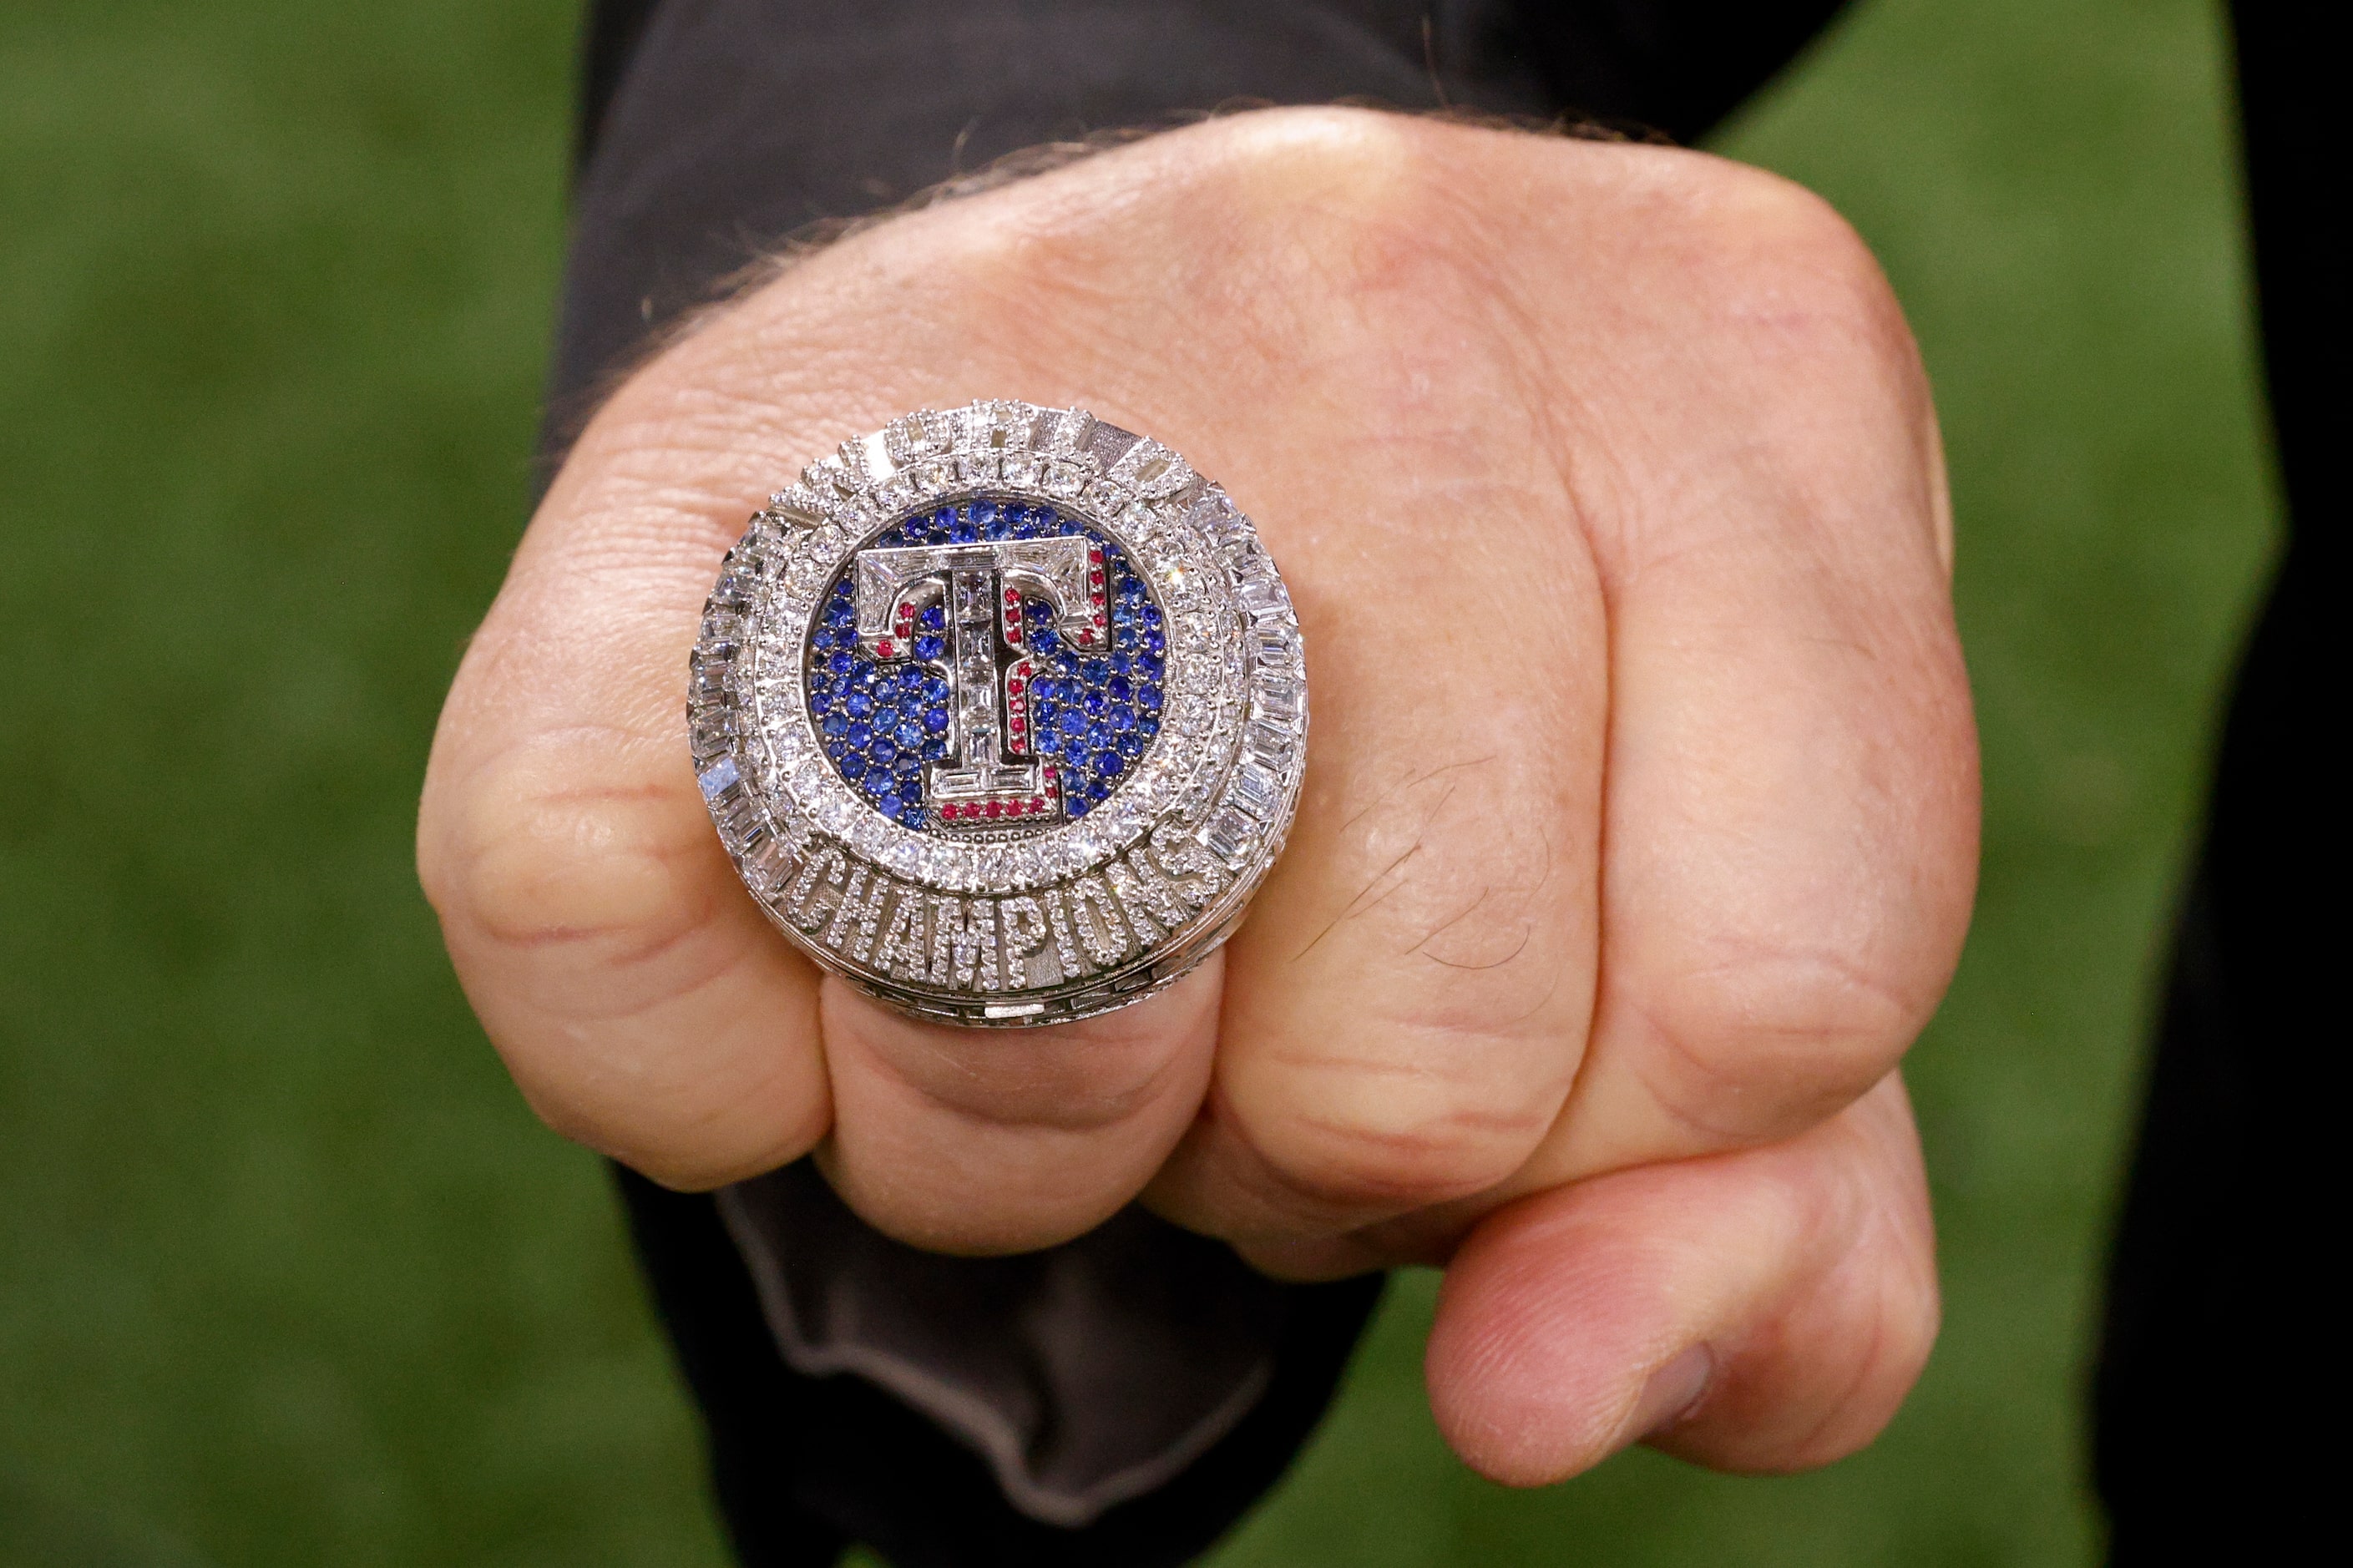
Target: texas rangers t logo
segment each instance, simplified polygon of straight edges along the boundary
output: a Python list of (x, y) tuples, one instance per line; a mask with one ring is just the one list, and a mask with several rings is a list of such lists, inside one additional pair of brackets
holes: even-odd
[(912, 662), (935, 669), (947, 681), (949, 725), (944, 754), (923, 766), (923, 813), (929, 825), (955, 829), (1034, 825), (1062, 816), (1064, 803), (1059, 769), (1037, 753), (1033, 720), (1036, 666), (1028, 645), (1044, 623), (1077, 647), (1101, 646), (1104, 639), (1104, 564), (1102, 549), (1082, 535), (870, 548), (855, 559), (855, 622), (859, 647), (882, 667)]

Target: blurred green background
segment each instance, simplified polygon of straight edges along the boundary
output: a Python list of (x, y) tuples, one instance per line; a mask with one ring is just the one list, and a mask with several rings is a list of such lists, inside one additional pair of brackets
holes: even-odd
[[(430, 0), (361, 7), (300, 0), (13, 0), (0, 14), (0, 1563), (35, 1564), (719, 1564), (691, 1417), (648, 1320), (598, 1165), (537, 1127), (506, 1083), (450, 979), (409, 867), (412, 803), (440, 691), (519, 531), (562, 232), (575, 0)], [(1402, 1279), (1317, 1445), (1218, 1561), (1247, 1565), (2082, 1563), (2095, 1552), (2078, 1400), (2163, 912), (2183, 858), (2223, 675), (2272, 540), (2218, 22), (2202, 0), (1870, 0), (1719, 142), (1829, 195), (1876, 246), (1913, 315), (1940, 395), (1961, 528), (1960, 604), (1985, 729), (1989, 816), (1981, 910), (1959, 980), (1913, 1066), (1942, 1226), (1948, 1328), (1921, 1389), (1878, 1447), (1826, 1472), (1788, 1481), (1720, 1479), (1642, 1452), (1549, 1492), (1508, 1494), (1451, 1463), (1422, 1407), (1417, 1363), (1432, 1280)]]

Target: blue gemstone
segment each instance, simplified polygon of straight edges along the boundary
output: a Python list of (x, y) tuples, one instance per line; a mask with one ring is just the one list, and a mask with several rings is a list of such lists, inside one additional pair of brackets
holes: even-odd
[(1029, 633), (1029, 644), (1034, 652), (1043, 655), (1053, 655), (1057, 650), (1060, 642), (1058, 635), (1050, 627), (1040, 626)]
[(875, 707), (874, 698), (868, 691), (852, 691), (847, 696), (844, 705), (849, 714), (854, 718), (863, 718), (871, 714)]
[(1122, 675), (1110, 679), (1107, 688), (1107, 695), (1115, 701), (1124, 702), (1129, 700), (1132, 695), (1131, 683)]
[(1108, 721), (1098, 720), (1087, 725), (1086, 731), (1088, 744), (1097, 748), (1108, 747), (1112, 743), (1113, 731)]
[(902, 748), (898, 751), (893, 766), (895, 771), (903, 775), (920, 774), (923, 763), (919, 750), (912, 748)]
[(860, 781), (863, 788), (871, 795), (880, 796), (888, 793), (893, 788), (895, 782), (888, 770), (877, 768), (867, 771)]
[[(1163, 614), (1156, 606), (1147, 604), (1143, 606), (1141, 617), (1147, 627), (1157, 628), (1163, 625)], [(1139, 594), (1142, 587), (1139, 584)]]
[(1068, 795), (1065, 804), (1065, 809), (1068, 815), (1073, 817), (1081, 817), (1086, 815), (1090, 808), (1090, 803), (1084, 792), (1074, 790)]
[(836, 677), (845, 677), (852, 675), (859, 668), (857, 661), (851, 654), (837, 652), (826, 659), (826, 669)]
[(1159, 723), (1156, 719), (1147, 716), (1138, 719), (1136, 733), (1147, 741), (1155, 736), (1159, 729)]
[(849, 749), (845, 743), (837, 741), (828, 742), (826, 748), (828, 753), (837, 764), (845, 763), (849, 754)]
[(1113, 652), (1109, 661), (1114, 671), (1123, 675), (1130, 673), (1133, 668), (1133, 655), (1125, 651)]
[(933, 707), (923, 711), (923, 729), (933, 736), (944, 735), (948, 728), (948, 715), (944, 707)]
[(1099, 716), (1106, 712), (1107, 701), (1103, 692), (1090, 690), (1085, 694), (1082, 704), (1085, 711), (1092, 716)]
[(920, 776), (906, 776), (900, 780), (897, 788), (899, 797), (912, 804), (920, 803), (923, 792)]
[(1059, 727), (1062, 734), (1078, 737), (1087, 732), (1088, 723), (1085, 715), (1074, 709), (1063, 710), (1060, 717)]
[(820, 653), (830, 652), (837, 647), (837, 638), (835, 631), (828, 627), (820, 627), (811, 637), (812, 647)]
[(849, 727), (849, 721), (838, 711), (828, 715), (822, 722), (822, 730), (829, 739), (839, 740), (846, 735)]
[(853, 749), (863, 750), (872, 739), (872, 731), (868, 724), (861, 722), (852, 722), (848, 727), (844, 739)]
[(1082, 679), (1091, 686), (1103, 686), (1113, 673), (1108, 661), (1102, 658), (1091, 658), (1082, 662), (1080, 671)]
[(1136, 700), (1139, 708), (1148, 712), (1157, 713), (1163, 704), (1162, 694), (1157, 685), (1146, 685), (1139, 693)]
[(1121, 756), (1132, 759), (1141, 755), (1145, 748), (1143, 740), (1132, 732), (1119, 734), (1113, 746)]
[(1137, 619), (1137, 612), (1134, 605), (1125, 600), (1113, 605), (1110, 619), (1115, 627), (1131, 627)]
[(1061, 735), (1055, 730), (1042, 727), (1036, 738), (1036, 749), (1042, 754), (1050, 756), (1059, 755), (1062, 750), (1063, 743)]
[(1146, 677), (1156, 680), (1164, 673), (1165, 662), (1160, 657), (1148, 653), (1138, 657), (1135, 667)]
[(898, 752), (896, 745), (889, 739), (878, 735), (867, 748), (867, 754), (877, 765), (888, 765), (896, 758)]
[(1160, 631), (1147, 631), (1144, 637), (1144, 646), (1149, 654), (1156, 657), (1166, 653), (1166, 637)]
[(896, 744), (902, 749), (911, 750), (919, 746), (924, 738), (922, 725), (911, 719), (902, 719), (892, 731), (892, 737)]
[(949, 538), (955, 543), (970, 543), (978, 542), (980, 535), (979, 529), (969, 520), (960, 519), (949, 529)]
[(820, 673), (811, 675), (808, 679), (807, 689), (811, 704), (815, 707), (823, 707), (831, 696), (833, 682), (830, 677)]
[(921, 629), (931, 631), (943, 631), (946, 624), (942, 605), (934, 604), (923, 610), (918, 617), (918, 625)]
[(1131, 709), (1121, 707), (1113, 709), (1108, 716), (1111, 726), (1115, 732), (1132, 731), (1136, 722), (1135, 715)]
[(1105, 750), (1096, 753), (1092, 760), (1092, 766), (1096, 773), (1107, 777), (1115, 776), (1124, 769), (1126, 761), (1114, 751)]
[(945, 757), (945, 741), (936, 738), (926, 740), (922, 748), (922, 755), (925, 760), (937, 761)]
[(879, 809), (887, 816), (895, 821), (902, 818), (905, 808), (898, 797), (886, 795), (879, 801)]
[(927, 634), (917, 637), (913, 644), (916, 658), (926, 660), (935, 660), (944, 657), (945, 650), (944, 638), (939, 635)]
[(1111, 792), (1111, 786), (1098, 780), (1088, 784), (1083, 792), (1084, 796), (1090, 804), (1098, 804), (1106, 798)]

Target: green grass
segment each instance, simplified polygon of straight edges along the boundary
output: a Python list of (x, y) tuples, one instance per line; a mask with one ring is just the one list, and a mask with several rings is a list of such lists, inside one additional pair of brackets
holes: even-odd
[[(518, 531), (556, 264), (574, 16), (570, 0), (329, 7), (287, 0), (17, 0), (0, 15), (0, 1564), (717, 1564), (690, 1418), (651, 1331), (596, 1163), (538, 1129), (503, 1080), (449, 977), (408, 868), (412, 801), (438, 694)], [(2077, 1563), (2093, 1551), (2076, 1402), (2154, 954), (2199, 790), (2213, 705), (2269, 537), (2217, 35), (2196, 0), (1873, 0), (1723, 142), (1828, 194), (1877, 247), (1913, 314), (1941, 395), (1961, 525), (1961, 605), (1985, 726), (1989, 816), (1981, 914), (1954, 995), (1914, 1059), (1944, 1237), (1949, 1326), (1921, 1391), (1875, 1449), (1803, 1479), (1736, 1481), (1637, 1453), (1551, 1492), (1509, 1495), (1452, 1465), (1422, 1409), (1417, 1363), (1430, 1281), (1401, 1280), (1335, 1416), (1297, 1474), (1219, 1555), (1224, 1565)]]

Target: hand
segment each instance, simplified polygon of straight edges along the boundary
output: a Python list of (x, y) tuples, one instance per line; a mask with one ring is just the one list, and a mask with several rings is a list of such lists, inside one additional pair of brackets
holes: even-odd
[[(1973, 889), (1976, 785), (1972, 723), (1947, 599), (1951, 534), (1932, 409), (1903, 320), (1865, 250), (1823, 205), (1780, 181), (1693, 153), (1578, 142), (1345, 110), (1224, 119), (881, 226), (804, 262), (707, 321), (631, 378), (587, 428), (537, 515), (458, 678), (436, 742), (420, 820), (420, 868), (467, 991), (527, 1098), (554, 1127), (675, 1186), (716, 1185), (815, 1152), (846, 1201), (884, 1231), (944, 1251), (1021, 1250), (1078, 1235), (1136, 1196), (1278, 1273), (1331, 1276), (1395, 1261), (1451, 1262), (1430, 1353), (1433, 1406), (1466, 1458), (1505, 1480), (1554, 1479), (1644, 1434), (1710, 1463), (1757, 1468), (1820, 1462), (1868, 1440), (1910, 1385), (1935, 1331), (1936, 1296), (1923, 1179), (1895, 1066), (1949, 980)], [(1075, 1026), (980, 1035), (909, 1023), (820, 974), (765, 924), (719, 849), (686, 761), (681, 671), (718, 560), (760, 498), (809, 458), (902, 411), (989, 395), (1083, 406), (1183, 450), (1252, 513), (1293, 587), (1309, 647), (1315, 716), (1307, 783), (1289, 850), (1226, 950), (1155, 1001)]]

